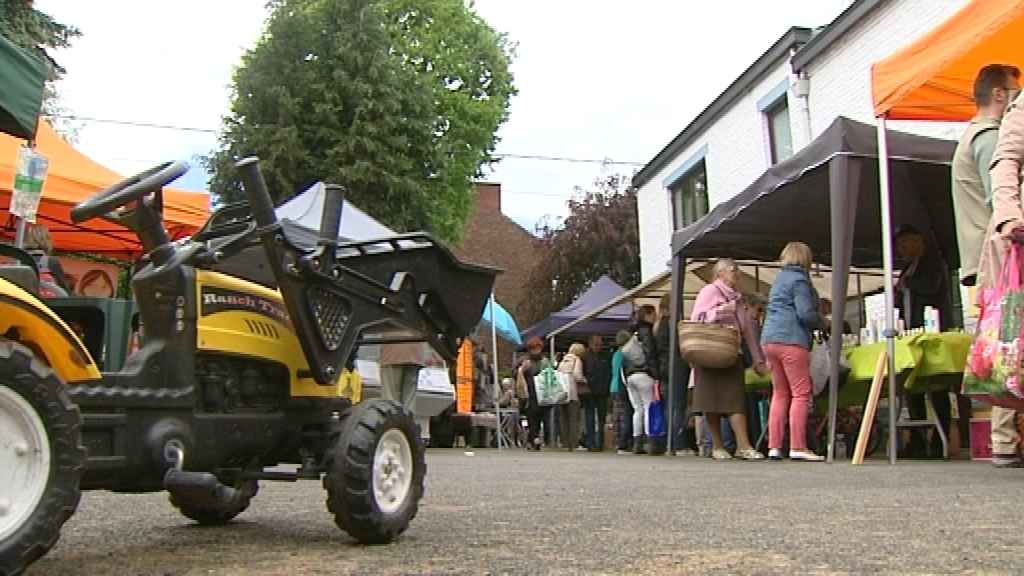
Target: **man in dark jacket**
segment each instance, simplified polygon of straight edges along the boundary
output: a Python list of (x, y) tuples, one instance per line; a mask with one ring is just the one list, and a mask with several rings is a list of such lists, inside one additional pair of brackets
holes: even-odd
[[(951, 329), (955, 322), (950, 285), (951, 278), (940, 253), (934, 248), (929, 246), (920, 230), (911, 224), (898, 227), (895, 236), (896, 248), (903, 262), (897, 283), (895, 307), (899, 310), (907, 328), (922, 328), (925, 324), (925, 306), (935, 307), (939, 314), (939, 330)], [(938, 434), (933, 435), (929, 447), (924, 428), (913, 428), (911, 432), (911, 439), (901, 456), (905, 458), (926, 457), (942, 457), (942, 443)], [(929, 392), (940, 425), (948, 438), (951, 424), (951, 406), (948, 389)], [(912, 419), (927, 420), (925, 393), (907, 394), (908, 410)]]
[(584, 412), (585, 442), (588, 450), (594, 452), (604, 451), (604, 433), (607, 411), (610, 382), (611, 360), (610, 354), (605, 354), (603, 350), (603, 340), (601, 334), (594, 334), (590, 337), (589, 346), (584, 354), (583, 361), (584, 365), (583, 369), (590, 391), (590, 395), (580, 397)]

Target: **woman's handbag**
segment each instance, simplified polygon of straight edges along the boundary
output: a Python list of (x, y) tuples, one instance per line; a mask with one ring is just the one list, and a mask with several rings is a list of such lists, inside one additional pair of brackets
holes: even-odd
[[(812, 383), (812, 394), (816, 397), (826, 390), (831, 374), (831, 347), (828, 340), (812, 338), (812, 347), (809, 353), (809, 371)], [(851, 370), (849, 362), (845, 355), (840, 354), (839, 359), (840, 387)]]
[(737, 363), (741, 353), (741, 337), (739, 331), (732, 325), (683, 320), (678, 323), (677, 330), (680, 352), (683, 359), (692, 366), (707, 368), (725, 368), (733, 366)]

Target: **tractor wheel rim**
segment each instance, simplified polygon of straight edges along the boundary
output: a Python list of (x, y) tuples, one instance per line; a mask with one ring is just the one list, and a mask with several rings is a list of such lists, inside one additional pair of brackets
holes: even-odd
[(412, 451), (406, 435), (399, 429), (389, 429), (382, 435), (376, 447), (373, 464), (373, 487), (378, 508), (384, 513), (389, 514), (396, 512), (404, 505), (411, 488), (413, 468)]
[(33, 407), (21, 396), (8, 387), (0, 385), (0, 541), (4, 541), (29, 520), (43, 496), (48, 482), (51, 460), (51, 455), (47, 432), (44, 424)]

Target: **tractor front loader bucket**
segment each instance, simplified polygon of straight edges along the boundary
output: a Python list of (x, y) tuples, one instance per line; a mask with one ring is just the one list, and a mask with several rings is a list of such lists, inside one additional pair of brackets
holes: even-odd
[(236, 167), (258, 228), (258, 233), (314, 379), (322, 385), (332, 384), (351, 355), (364, 330), (378, 326), (403, 326), (416, 332), (450, 362), (454, 362), (461, 341), (479, 321), (499, 270), (460, 262), (448, 249), (425, 233), (404, 234), (378, 240), (337, 243), (337, 234), (343, 202), (343, 189), (328, 185), (318, 245), (313, 251), (291, 243), (280, 227), (255, 157), (238, 161)]

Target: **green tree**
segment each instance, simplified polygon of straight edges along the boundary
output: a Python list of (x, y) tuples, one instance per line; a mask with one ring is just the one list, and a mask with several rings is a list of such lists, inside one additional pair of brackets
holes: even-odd
[(81, 36), (81, 31), (72, 26), (56, 22), (51, 16), (34, 8), (34, 0), (0, 0), (0, 32), (9, 40), (27, 51), (40, 57), (46, 62), (49, 71), (47, 85), (45, 89), (42, 115), (66, 138), (73, 141), (77, 136), (77, 127), (66, 118), (68, 111), (55, 86), (66, 71), (52, 56), (52, 51), (70, 47), (72, 40)]
[(602, 276), (606, 274), (620, 285), (630, 288), (640, 284), (638, 216), (636, 198), (636, 189), (631, 186), (629, 177), (616, 174), (597, 179), (592, 190), (576, 189), (574, 196), (568, 203), (568, 216), (558, 224), (544, 220), (536, 227), (542, 243), (538, 259), (543, 265), (534, 267), (532, 275), (527, 281), (529, 299), (523, 306), (529, 322), (539, 321), (551, 313), (567, 306)]
[(231, 164), (242, 156), (257, 155), (276, 203), (286, 200), (316, 180), (339, 183), (347, 188), (347, 198), (397, 231), (424, 229), (451, 243), (459, 241), (474, 198), (474, 180), (481, 176), (482, 165), (491, 162), (498, 128), (508, 118), (508, 104), (515, 91), (509, 66), (515, 49), (476, 14), (471, 4), (442, 0), (274, 0), (263, 36), (244, 56), (234, 75), (231, 114), (224, 119), (219, 148), (200, 161), (214, 175), (209, 188), (224, 202), (241, 199)]

